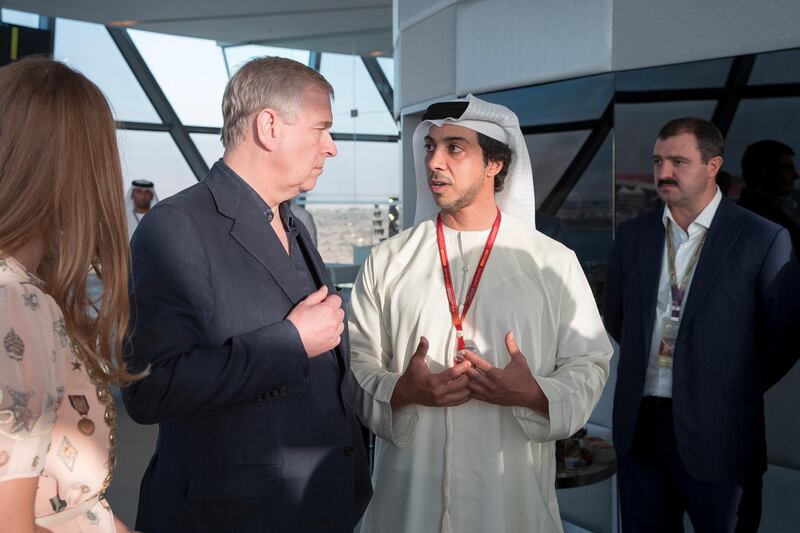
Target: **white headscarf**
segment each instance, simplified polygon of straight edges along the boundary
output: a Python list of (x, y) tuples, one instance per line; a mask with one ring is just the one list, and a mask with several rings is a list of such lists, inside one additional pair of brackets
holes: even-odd
[[(151, 190), (153, 194), (150, 204), (151, 209), (159, 200), (152, 183), (145, 180), (134, 180), (128, 190), (127, 190), (125, 199), (126, 203), (125, 206), (129, 240), (130, 240), (140, 220), (145, 215), (135, 213), (135, 205), (133, 201), (132, 194), (134, 188), (143, 188)], [(137, 182), (146, 183), (150, 183), (150, 185), (137, 185)]]
[(424, 138), (428, 135), (431, 125), (452, 124), (468, 128), (508, 145), (512, 152), (512, 161), (507, 174), (503, 190), (496, 194), (496, 201), (501, 210), (515, 218), (528, 222), (535, 229), (535, 202), (532, 169), (526, 144), (516, 115), (504, 106), (490, 103), (469, 95), (464, 99), (456, 100), (452, 102), (469, 102), (466, 110), (458, 117), (422, 121), (415, 130), (412, 140), (417, 181), (417, 197), (415, 219), (416, 224), (436, 214), (439, 210), (428, 187), (428, 174), (425, 161)]

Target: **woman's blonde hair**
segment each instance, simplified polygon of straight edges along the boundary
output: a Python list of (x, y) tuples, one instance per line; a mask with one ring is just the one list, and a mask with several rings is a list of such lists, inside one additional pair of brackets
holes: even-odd
[[(0, 250), (11, 254), (24, 245), (41, 238), (45, 253), (37, 273), (46, 285), (46, 289), (62, 310), (67, 330), (87, 365), (100, 380), (109, 383), (124, 383), (136, 378), (128, 373), (123, 362), (121, 345), (128, 326), (130, 314), (127, 283), (130, 263), (121, 172), (114, 120), (109, 105), (100, 90), (85, 77), (59, 62), (43, 57), (25, 59), (0, 69)], [(99, 301), (92, 301), (87, 292), (87, 276), (91, 266), (103, 283), (104, 290)]]

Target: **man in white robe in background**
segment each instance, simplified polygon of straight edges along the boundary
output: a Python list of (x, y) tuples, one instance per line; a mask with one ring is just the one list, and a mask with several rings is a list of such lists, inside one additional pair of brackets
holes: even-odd
[(131, 186), (126, 193), (126, 212), (129, 242), (143, 216), (147, 214), (159, 200), (155, 192), (154, 185), (152, 181), (141, 179), (131, 181)]
[[(430, 106), (413, 137), (418, 185), (416, 225), (376, 246), (362, 268), (353, 290), (349, 316), (354, 404), (364, 423), (377, 435), (373, 479), (374, 497), (359, 527), (366, 533), (490, 532), (560, 532), (562, 528), (555, 493), (555, 440), (568, 437), (585, 424), (605, 385), (612, 350), (583, 272), (573, 252), (535, 230), (535, 208), (530, 160), (516, 116), (504, 107), (469, 96), (463, 100)], [(459, 315), (493, 228), (499, 221), (496, 237), (463, 323), (464, 350), (458, 350), (459, 342), (447, 292), (436, 223), (439, 214), (452, 288)]]

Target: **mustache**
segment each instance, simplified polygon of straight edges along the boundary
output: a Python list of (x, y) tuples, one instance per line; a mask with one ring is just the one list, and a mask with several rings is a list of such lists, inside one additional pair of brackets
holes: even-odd
[(447, 178), (442, 176), (436, 171), (432, 171), (428, 173), (427, 179), (429, 184), (433, 181), (439, 181), (447, 182), (451, 181)]
[(657, 187), (661, 187), (667, 185), (678, 186), (678, 182), (676, 180), (667, 178), (668, 179), (659, 179), (657, 182)]

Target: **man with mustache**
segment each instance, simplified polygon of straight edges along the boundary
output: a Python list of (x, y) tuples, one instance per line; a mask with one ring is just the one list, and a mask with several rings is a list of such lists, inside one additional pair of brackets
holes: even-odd
[(723, 138), (716, 126), (705, 120), (689, 117), (672, 120), (660, 129), (653, 151), (654, 180), (664, 208), (619, 225), (608, 269), (605, 293), (604, 319), (609, 332), (621, 344), (614, 407), (613, 434), (617, 454), (623, 530), (638, 532), (683, 531), (683, 514), (687, 511), (696, 531), (741, 532), (757, 531), (761, 512), (761, 478), (766, 468), (763, 392), (781, 378), (797, 360), (798, 282), (800, 275), (787, 230), (724, 199), (714, 181), (723, 161)]
[(507, 109), (470, 96), (463, 100), (430, 105), (413, 137), (418, 193), (415, 226), (378, 245), (365, 263), (353, 289), (350, 311), (351, 360), (356, 408), (365, 424), (377, 435), (373, 480), (376, 492), (361, 524), (361, 532), (558, 532), (562, 529), (555, 494), (554, 440), (567, 437), (582, 427), (598, 400), (606, 381), (611, 350), (589, 287), (575, 254), (536, 230), (532, 174), (528, 153), (516, 116)]

